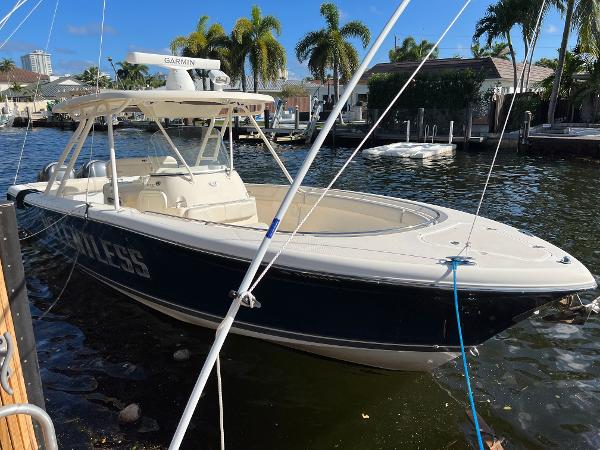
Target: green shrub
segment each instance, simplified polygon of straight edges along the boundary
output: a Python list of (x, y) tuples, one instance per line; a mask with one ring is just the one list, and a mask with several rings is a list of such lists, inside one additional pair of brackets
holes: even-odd
[[(483, 72), (475, 72), (471, 70), (445, 71), (434, 73), (428, 73), (418, 74), (395, 104), (397, 108), (417, 107), (446, 109), (455, 108), (465, 109), (469, 104), (475, 105), (482, 101), (480, 90), (485, 77)], [(368, 81), (369, 91), (369, 108), (380, 109), (387, 107), (389, 103), (408, 79), (410, 75), (401, 73), (389, 73), (387, 74), (376, 74)]]

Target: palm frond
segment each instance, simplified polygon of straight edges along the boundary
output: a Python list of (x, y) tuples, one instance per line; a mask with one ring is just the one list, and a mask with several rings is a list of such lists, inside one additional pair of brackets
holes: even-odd
[(341, 35), (345, 38), (354, 37), (360, 39), (364, 48), (366, 48), (370, 41), (370, 31), (368, 27), (359, 21), (352, 21), (345, 24), (340, 30)]

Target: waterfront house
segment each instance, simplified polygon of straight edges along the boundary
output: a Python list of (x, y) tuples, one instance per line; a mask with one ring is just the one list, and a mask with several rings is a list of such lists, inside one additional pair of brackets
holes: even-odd
[[(492, 89), (499, 94), (509, 94), (514, 92), (514, 75), (512, 62), (505, 59), (490, 57), (482, 58), (448, 58), (428, 60), (421, 69), (421, 73), (470, 70), (476, 72), (483, 72), (485, 79), (481, 87), (482, 93)], [(367, 80), (375, 74), (384, 73), (412, 73), (420, 63), (420, 61), (404, 61), (392, 63), (381, 63), (374, 66), (364, 74), (363, 80)], [(532, 64), (530, 74), (529, 91), (539, 91), (539, 83), (546, 78), (554, 73), (553, 69)], [(518, 63), (516, 72), (520, 74), (523, 68), (523, 64)]]

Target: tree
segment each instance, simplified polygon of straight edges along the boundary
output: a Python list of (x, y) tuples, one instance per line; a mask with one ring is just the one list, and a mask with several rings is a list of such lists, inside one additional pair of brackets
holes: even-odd
[(482, 47), (479, 42), (474, 42), (471, 47), (471, 51), (474, 58), (495, 57), (495, 58), (508, 59), (508, 45), (504, 42), (493, 42), (491, 46), (487, 46)]
[(7, 73), (15, 69), (17, 67), (16, 66), (13, 60), (7, 58), (3, 58), (0, 62), (0, 73)]
[[(535, 65), (548, 68), (555, 70), (558, 64), (558, 62), (557, 58), (551, 58), (553, 59), (543, 57), (539, 59), (539, 60), (535, 62)], [(553, 74), (552, 79), (554, 76)]]
[[(580, 54), (576, 48), (574, 52), (568, 51), (565, 54), (565, 60), (561, 82), (559, 86), (559, 97), (562, 98), (567, 99), (571, 97), (575, 81), (574, 75), (588, 71), (588, 65), (584, 55)], [(555, 74), (553, 74), (540, 82), (540, 86), (542, 87), (542, 95), (548, 100), (551, 96), (555, 78)], [(557, 59), (549, 60), (545, 58), (548, 63), (548, 67), (556, 70), (558, 63)]]
[(245, 44), (242, 41), (242, 36), (237, 36), (234, 30), (227, 41), (225, 55), (225, 61), (227, 62), (228, 72), (227, 72), (230, 77), (232, 82), (241, 81), (241, 90), (245, 92), (247, 90), (245, 68), (245, 61), (247, 53)]
[(98, 88), (109, 88), (111, 85), (111, 81), (109, 77), (105, 74), (99, 73), (98, 67), (94, 66), (91, 66), (78, 75), (75, 75), (75, 78), (88, 84), (95, 86), (98, 81)]
[(125, 61), (116, 63), (119, 68), (117, 71), (117, 75), (125, 89), (128, 90), (137, 89), (146, 87), (146, 78), (149, 74), (149, 70), (148, 66), (141, 64), (132, 64)]
[[(200, 17), (195, 30), (186, 36), (179, 36), (173, 39), (170, 44), (170, 48), (173, 54), (179, 54), (183, 56), (200, 58), (217, 59), (221, 61), (222, 65), (227, 63), (226, 52), (228, 38), (221, 24), (215, 23), (208, 27), (208, 23), (209, 17), (205, 15)], [(207, 72), (204, 70), (197, 70), (202, 80), (204, 90), (207, 90)]]
[(518, 0), (500, 0), (495, 4), (488, 6), (485, 16), (477, 22), (473, 39), (474, 43), (479, 41), (483, 36), (486, 36), (486, 46), (491, 46), (494, 40), (500, 38), (506, 41), (513, 66), (513, 78), (514, 90), (516, 93), (518, 85), (516, 56), (511, 37), (511, 29), (519, 21), (519, 8), (516, 8)]
[(281, 97), (285, 99), (292, 97), (305, 97), (309, 95), (309, 93), (305, 86), (296, 84), (285, 84), (281, 92)]
[(335, 4), (326, 2), (321, 4), (320, 11), (326, 22), (326, 27), (319, 30), (307, 33), (298, 43), (296, 47), (296, 55), (299, 62), (308, 61), (308, 68), (314, 77), (324, 82), (326, 69), (333, 69), (334, 91), (335, 102), (339, 101), (339, 89), (340, 79), (345, 81), (349, 80), (359, 64), (357, 50), (348, 39), (353, 38), (359, 38), (364, 49), (370, 43), (370, 29), (360, 21), (351, 21), (340, 27), (340, 12)]
[(23, 86), (18, 83), (16, 81), (11, 84), (10, 89), (15, 92), (20, 92), (23, 90)]
[(561, 0), (513, 0), (512, 6), (517, 13), (517, 23), (521, 28), (522, 36), (524, 47), (524, 54), (529, 56), (527, 70), (521, 80), (521, 92), (528, 90), (531, 67), (539, 33), (539, 29), (541, 29), (544, 18), (551, 6)]
[(578, 46), (582, 51), (596, 55), (600, 55), (600, 6), (597, 0), (562, 0), (565, 11), (565, 21), (557, 66), (550, 99), (548, 113), (548, 122), (552, 124), (555, 120), (555, 115), (561, 81), (564, 69), (568, 42), (571, 30), (577, 30), (578, 34)]
[(148, 76), (147, 76), (145, 81), (146, 85), (152, 88), (156, 88), (161, 87), (165, 85), (166, 81), (164, 74), (156, 73), (153, 74)]
[(253, 74), (254, 92), (258, 92), (258, 86), (259, 78), (265, 81), (276, 81), (286, 69), (286, 54), (285, 49), (277, 40), (273, 33), (278, 37), (281, 33), (281, 25), (278, 19), (272, 15), (263, 16), (259, 7), (254, 5), (251, 11), (251, 18), (239, 18), (234, 26), (233, 37), (239, 47), (237, 49), (238, 54), (234, 55), (244, 63), (247, 57)]
[[(434, 43), (423, 39), (420, 43), (417, 43), (413, 37), (409, 36), (403, 40), (402, 45), (389, 51), (389, 56), (390, 62), (413, 61), (422, 61), (429, 51), (434, 47)], [(436, 59), (439, 57), (439, 50), (437, 47), (429, 58)]]
[(596, 121), (598, 117), (598, 112), (600, 93), (600, 58), (592, 59), (585, 60), (585, 72), (584, 79), (580, 81), (573, 80), (572, 90), (571, 91), (570, 100), (573, 106), (580, 105), (587, 101), (591, 101), (593, 105), (592, 121)]

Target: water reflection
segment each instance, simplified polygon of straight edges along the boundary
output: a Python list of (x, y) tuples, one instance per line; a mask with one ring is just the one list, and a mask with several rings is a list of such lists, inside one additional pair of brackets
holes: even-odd
[[(453, 362), (437, 370), (433, 375), (385, 372), (322, 359), (257, 341), (231, 336), (222, 355), (228, 448), (351, 449), (378, 448), (470, 448), (472, 428), (465, 414), (467, 402), (460, 363)], [(35, 323), (48, 408), (57, 423), (62, 448), (161, 448), (167, 446), (212, 338), (211, 332), (179, 323), (137, 305), (76, 271), (62, 299), (46, 319)], [(478, 411), (505, 441), (504, 448), (600, 448), (600, 432), (596, 412), (600, 403), (600, 320), (593, 315), (584, 326), (547, 323), (538, 317), (520, 324), (480, 347), (480, 357), (470, 357)], [(576, 160), (546, 159), (501, 151), (482, 211), (484, 215), (532, 232), (574, 254), (596, 274), (600, 274), (600, 221), (596, 216), (600, 186), (598, 166)], [(458, 152), (455, 157), (425, 164), (389, 158), (363, 159), (360, 154), (337, 183), (339, 187), (401, 197), (469, 211), (476, 207), (491, 157), (490, 152)], [(39, 317), (61, 290), (70, 269), (70, 261), (55, 258), (33, 244), (26, 245), (24, 254), (34, 317)], [(19, 180), (32, 180), (42, 164), (54, 160), (70, 134), (56, 130), (35, 129), (30, 131)], [(193, 421), (188, 448), (218, 448), (217, 384), (212, 378)], [(242, 145), (234, 152), (239, 173), (247, 182), (286, 182), (263, 146)], [(306, 184), (326, 185), (348, 155), (351, 149), (325, 149), (317, 158)], [(0, 162), (2, 189), (11, 183), (22, 138), (22, 130), (1, 131), (0, 144), (6, 156)], [(123, 156), (146, 155), (149, 134), (133, 130), (118, 130), (115, 141)], [(141, 403), (144, 419), (130, 428), (118, 426), (118, 409), (131, 402)], [(307, 150), (281, 145), (277, 149), (292, 174), (298, 170)], [(93, 157), (106, 158), (105, 134), (95, 133)], [(179, 348), (189, 348), (194, 355), (190, 361), (175, 364), (171, 354)], [(81, 160), (89, 158), (90, 145), (86, 143)], [(584, 301), (600, 295), (598, 291), (586, 294)]]

